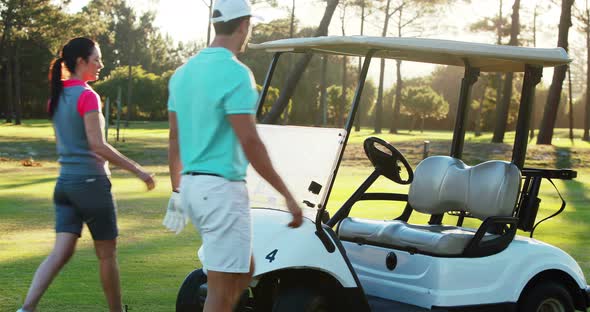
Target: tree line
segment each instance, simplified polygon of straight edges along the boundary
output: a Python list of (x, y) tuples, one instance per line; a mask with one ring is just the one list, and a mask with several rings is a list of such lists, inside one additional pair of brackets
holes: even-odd
[[(153, 26), (156, 13), (149, 11), (139, 15), (126, 0), (92, 0), (78, 13), (68, 13), (65, 7), (68, 1), (64, 1), (60, 4), (50, 0), (0, 0), (1, 33), (0, 44), (0, 115), (8, 122), (19, 124), (23, 118), (35, 118), (46, 117), (46, 104), (48, 96), (48, 74), (50, 61), (57, 57), (62, 46), (69, 39), (80, 36), (89, 37), (97, 41), (100, 46), (105, 67), (101, 71), (102, 80), (96, 84), (96, 88), (108, 90), (115, 80), (122, 90), (127, 118), (134, 118), (144, 111), (138, 111), (138, 107), (151, 106), (155, 105), (142, 89), (146, 87), (142, 82), (151, 83), (157, 82), (158, 88), (165, 89), (166, 79), (157, 79), (169, 77), (171, 71), (183, 63), (187, 57), (197, 52), (199, 47), (196, 43), (176, 43), (169, 37)], [(147, 117), (161, 118), (161, 114), (150, 111)], [(138, 88), (134, 93), (134, 87)]]
[[(155, 13), (150, 11), (139, 14), (124, 0), (92, 0), (78, 13), (67, 13), (63, 6), (49, 0), (0, 0), (0, 13), (2, 32), (0, 39), (0, 113), (7, 122), (19, 123), (22, 118), (45, 117), (48, 63), (56, 56), (61, 45), (70, 38), (83, 35), (93, 38), (100, 44), (105, 64), (100, 80), (93, 86), (104, 97), (113, 100), (121, 94), (124, 119), (164, 120), (166, 116), (167, 82), (174, 69), (208, 43), (177, 43), (153, 25)], [(354, 57), (298, 55), (285, 55), (276, 70), (270, 94), (263, 106), (262, 122), (270, 123), (321, 124), (339, 126), (343, 124), (354, 92), (361, 63)], [(377, 81), (369, 80), (365, 88), (355, 128), (370, 127), (378, 134), (385, 128), (394, 134), (400, 129), (452, 129), (462, 71), (454, 67), (439, 66), (427, 77), (404, 79), (401, 69), (406, 64), (399, 60), (395, 62), (395, 83), (385, 86), (386, 61), (381, 61)], [(288, 17), (254, 26), (252, 43), (292, 37), (326, 36), (330, 24), (338, 23), (342, 35), (366, 34), (367, 23), (381, 28), (379, 35), (389, 37), (428, 36), (432, 23), (457, 5), (466, 4), (469, 0), (323, 0), (324, 13), (317, 27), (301, 27), (294, 10), (298, 0), (292, 0)], [(536, 46), (538, 25), (537, 18), (542, 10), (561, 9), (556, 45), (568, 49), (569, 32), (572, 25), (586, 36), (586, 56), (590, 61), (590, 13), (587, 2), (574, 4), (574, 0), (562, 0), (558, 3), (534, 7), (533, 20), (523, 22), (521, 0), (496, 0), (499, 9), (469, 27), (469, 32), (493, 34), (496, 44)], [(584, 129), (584, 139), (589, 140), (588, 125), (590, 102), (586, 95), (590, 89), (590, 62), (586, 61), (586, 68), (575, 68), (574, 87), (582, 95), (574, 102), (569, 92), (572, 81), (567, 66), (556, 67), (551, 86), (538, 85), (531, 134), (539, 144), (550, 144), (554, 127), (578, 127)], [(522, 74), (498, 74), (481, 75), (473, 91), (469, 121), (474, 132), (493, 131), (493, 142), (503, 142), (505, 132), (514, 128), (522, 79)], [(258, 82), (262, 82), (272, 55), (263, 52), (248, 51), (239, 58), (251, 68)], [(346, 22), (354, 18), (361, 21), (358, 32), (347, 33)], [(277, 6), (276, 1), (258, 0), (257, 4)], [(208, 41), (212, 37), (210, 24), (203, 24), (208, 30)], [(506, 1), (511, 1), (511, 12), (505, 12)], [(212, 1), (208, 0), (203, 2), (210, 11)]]

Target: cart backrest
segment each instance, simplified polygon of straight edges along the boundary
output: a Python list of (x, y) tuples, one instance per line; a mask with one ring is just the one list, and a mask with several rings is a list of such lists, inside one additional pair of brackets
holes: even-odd
[(414, 174), (414, 179), (410, 187), (408, 202), (414, 210), (429, 214), (440, 214), (451, 211), (464, 211), (481, 220), (493, 216), (512, 216), (520, 188), (521, 174), (517, 166), (509, 162), (503, 161), (488, 161), (472, 167), (465, 165), (461, 160), (446, 156), (435, 156), (424, 159), (417, 167)]

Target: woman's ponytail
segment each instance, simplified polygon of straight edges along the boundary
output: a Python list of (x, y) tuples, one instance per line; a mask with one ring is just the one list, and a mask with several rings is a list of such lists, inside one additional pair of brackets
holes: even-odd
[(97, 45), (93, 40), (83, 37), (79, 37), (71, 40), (62, 48), (60, 53), (61, 57), (53, 61), (50, 67), (49, 79), (50, 83), (49, 115), (52, 118), (57, 109), (60, 96), (63, 91), (64, 87), (62, 80), (62, 69), (64, 65), (71, 75), (76, 72), (77, 60), (81, 58), (87, 61)]
[(56, 112), (59, 100), (60, 95), (63, 89), (62, 74), (62, 64), (64, 59), (60, 57), (52, 62), (50, 69), (50, 78), (49, 76), (50, 84), (50, 94), (49, 109), (48, 109), (50, 117), (53, 117), (54, 113)]

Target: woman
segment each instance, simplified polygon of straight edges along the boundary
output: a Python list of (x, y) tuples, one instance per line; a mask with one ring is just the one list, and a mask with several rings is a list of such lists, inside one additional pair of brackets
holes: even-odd
[[(105, 123), (101, 113), (99, 96), (86, 82), (98, 80), (100, 70), (104, 67), (102, 62), (100, 49), (94, 41), (86, 38), (75, 38), (68, 42), (61, 51), (61, 57), (54, 61), (50, 70), (51, 96), (48, 109), (54, 127), (61, 170), (54, 192), (54, 199), (56, 222), (56, 237), (54, 249), (37, 270), (22, 308), (19, 312), (33, 312), (42, 296), (54, 278), (74, 253), (76, 243), (81, 234), (83, 223), (86, 223), (92, 236), (99, 265), (101, 282), (111, 312), (122, 312), (122, 306), (118, 266), (116, 256), (116, 239), (118, 232), (116, 221), (116, 207), (111, 193), (110, 172), (108, 166), (109, 161), (122, 168), (133, 173), (146, 184), (149, 191), (156, 186), (153, 177), (140, 166), (124, 156), (106, 142), (103, 135)], [(62, 81), (62, 70), (63, 66), (69, 73), (69, 79)]]

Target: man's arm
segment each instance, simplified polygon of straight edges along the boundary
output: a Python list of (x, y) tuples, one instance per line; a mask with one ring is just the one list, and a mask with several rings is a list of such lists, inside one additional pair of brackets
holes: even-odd
[(300, 208), (281, 178), (274, 168), (266, 149), (257, 132), (254, 115), (246, 114), (236, 114), (227, 116), (238, 138), (246, 156), (255, 170), (285, 198), (289, 209), (293, 215), (293, 220), (288, 226), (295, 227), (301, 226), (302, 221), (302, 213)]
[(172, 189), (172, 190), (177, 192), (180, 184), (180, 173), (182, 170), (182, 165), (180, 159), (179, 153), (178, 132), (178, 128), (177, 121), (176, 112), (170, 111), (169, 114), (169, 148), (168, 155), (169, 167)]

